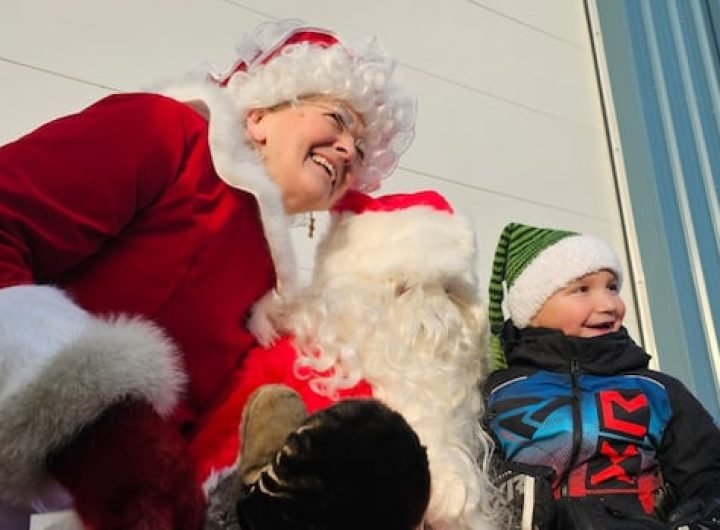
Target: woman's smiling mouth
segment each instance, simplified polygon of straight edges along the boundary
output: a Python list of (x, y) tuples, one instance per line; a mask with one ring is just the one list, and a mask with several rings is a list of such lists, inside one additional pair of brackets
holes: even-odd
[(311, 157), (312, 160), (319, 165), (324, 168), (327, 173), (333, 181), (336, 179), (336, 170), (334, 166), (328, 159), (321, 155), (317, 154), (312, 154)]

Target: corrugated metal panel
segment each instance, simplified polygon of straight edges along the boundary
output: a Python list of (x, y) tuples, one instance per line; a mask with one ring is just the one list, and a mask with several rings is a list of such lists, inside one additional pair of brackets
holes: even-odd
[(625, 172), (618, 177), (625, 178), (645, 277), (655, 344), (659, 355), (661, 368), (680, 377), (693, 389), (715, 416), (719, 418), (718, 385), (720, 378), (720, 347), (717, 340), (720, 327), (720, 200), (718, 196), (720, 177), (720, 90), (718, 83), (717, 5), (704, 0), (604, 0), (587, 3), (591, 21), (599, 22), (604, 64), (609, 78), (610, 95), (616, 114), (607, 118), (616, 122)]

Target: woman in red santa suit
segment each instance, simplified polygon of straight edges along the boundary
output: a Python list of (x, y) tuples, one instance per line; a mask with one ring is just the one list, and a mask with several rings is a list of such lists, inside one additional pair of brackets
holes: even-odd
[[(431, 478), (431, 492), (424, 528), (435, 530), (491, 530), (497, 528), (502, 515), (493, 502), (495, 491), (485, 473), (492, 442), (479, 423), (483, 408), (477, 389), (484, 375), (487, 356), (487, 317), (477, 289), (474, 234), (471, 227), (440, 194), (430, 191), (374, 197), (351, 191), (333, 207), (329, 231), (318, 246), (312, 281), (274, 315), (286, 335), (269, 347), (252, 349), (235, 374), (232, 390), (207, 419), (191, 447), (210, 489), (237, 464), (246, 483), (255, 480), (256, 471), (245, 463), (237, 426), (248, 398), (257, 388), (278, 382), (297, 391), (310, 412), (323, 409), (337, 401), (355, 397), (375, 397), (404, 416), (426, 448)], [(277, 489), (273, 480), (261, 481), (263, 491)], [(374, 484), (373, 495), (389, 485)]]
[(226, 393), (233, 371), (258, 336), (271, 337), (273, 331), (265, 314), (274, 297), (283, 297), (294, 289), (295, 265), (288, 229), (293, 214), (326, 209), (349, 189), (374, 190), (391, 170), (413, 136), (415, 103), (402, 95), (392, 81), (393, 63), (370, 42), (353, 47), (328, 30), (304, 27), (293, 20), (259, 26), (238, 48), (238, 60), (224, 74), (191, 76), (161, 92), (111, 95), (75, 115), (58, 119), (0, 149), (0, 499), (22, 529), (30, 512), (73, 504), (88, 529), (193, 529), (200, 524), (205, 502), (186, 448), (208, 411)]

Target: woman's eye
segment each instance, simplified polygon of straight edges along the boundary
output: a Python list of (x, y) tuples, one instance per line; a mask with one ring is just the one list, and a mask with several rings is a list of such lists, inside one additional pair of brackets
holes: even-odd
[(332, 112), (334, 113), (330, 113), (324, 114), (329, 117), (335, 122), (337, 126), (340, 131), (344, 131), (346, 129), (346, 125), (344, 120), (340, 114), (336, 112)]
[[(331, 112), (323, 114), (333, 120), (339, 132), (343, 132), (349, 130), (345, 119), (340, 113), (336, 112)], [(362, 140), (359, 139), (355, 141), (355, 148), (357, 155), (357, 161), (362, 163), (365, 158), (365, 152), (362, 146)]]

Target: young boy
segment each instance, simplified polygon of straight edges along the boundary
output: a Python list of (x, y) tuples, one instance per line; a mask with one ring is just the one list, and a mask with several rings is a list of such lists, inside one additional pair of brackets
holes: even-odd
[[(546, 529), (622, 529), (684, 528), (700, 530), (720, 528), (720, 432), (705, 409), (678, 380), (647, 368), (649, 355), (633, 342), (622, 325), (626, 307), (619, 294), (623, 279), (620, 261), (606, 242), (593, 236), (510, 223), (501, 234), (495, 256), (489, 294), (494, 370), (482, 388), (487, 402), (485, 424), (497, 441), (498, 465), (497, 483), (506, 490), (516, 516), (515, 527)], [(509, 318), (505, 323), (502, 307), (505, 292)]]

